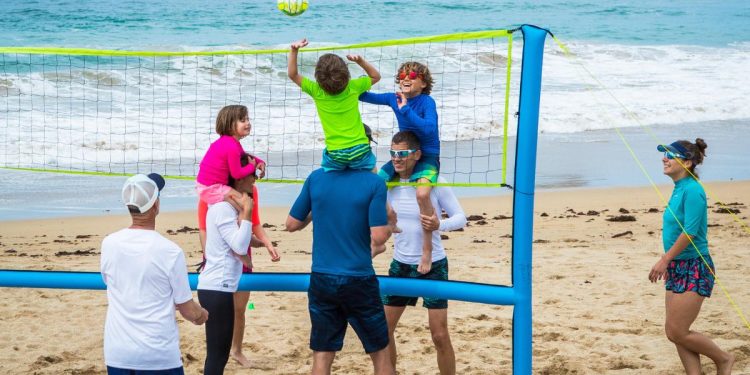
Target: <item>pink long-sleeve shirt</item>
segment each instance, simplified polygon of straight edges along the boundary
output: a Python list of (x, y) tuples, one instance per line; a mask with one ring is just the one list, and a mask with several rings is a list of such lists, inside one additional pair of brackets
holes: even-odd
[(230, 174), (236, 181), (256, 172), (255, 171), (256, 163), (263, 162), (258, 158), (244, 167), (240, 165), (240, 156), (245, 153), (240, 142), (233, 137), (228, 135), (224, 135), (211, 144), (200, 164), (199, 171), (196, 179), (198, 183), (207, 186), (218, 184), (227, 185)]

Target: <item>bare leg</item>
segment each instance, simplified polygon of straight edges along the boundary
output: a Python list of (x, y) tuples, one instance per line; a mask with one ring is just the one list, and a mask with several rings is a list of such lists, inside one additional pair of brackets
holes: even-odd
[(204, 252), (205, 254), (206, 238), (206, 230), (202, 229), (200, 229), (199, 232), (199, 236), (202, 252)]
[(711, 339), (696, 331), (691, 331), (690, 327), (697, 317), (703, 302), (704, 298), (695, 292), (675, 293), (667, 290), (665, 299), (666, 305), (666, 316), (665, 329), (668, 339), (675, 344), (687, 374), (701, 374), (700, 361), (700, 354), (706, 355), (716, 363), (718, 375), (730, 375), (735, 358), (733, 354), (721, 350)]
[(394, 367), (389, 359), (389, 356), (387, 348), (385, 348), (378, 351), (370, 354), (373, 363), (375, 375), (395, 375)]
[(242, 352), (242, 346), (245, 328), (245, 311), (249, 298), (249, 292), (243, 291), (234, 292), (234, 324), (232, 344), (230, 352), (230, 356), (244, 367), (250, 367), (251, 363)]
[(400, 319), (400, 318), (405, 310), (406, 306), (391, 306), (385, 305), (384, 308), (385, 313), (387, 322), (389, 339), (389, 343), (387, 347), (391, 364), (394, 369), (396, 368), (397, 358), (397, 353), (394, 333)]
[[(686, 370), (686, 375), (701, 375), (700, 355), (699, 354), (689, 350), (681, 345), (676, 343), (674, 343), (677, 349), (680, 359), (683, 364), (683, 366)], [(670, 301), (675, 294), (668, 290), (665, 295), (665, 307), (668, 313), (670, 305)], [(666, 329), (666, 322), (665, 324), (665, 331)]]
[[(422, 254), (418, 268), (418, 272), (422, 274), (426, 274), (430, 272), (432, 261), (432, 235), (433, 231), (427, 230), (423, 228), (423, 237)], [(430, 216), (434, 214), (434, 209), (430, 199), (430, 195), (432, 188), (431, 186), (417, 186), (417, 199), (420, 209), (420, 214)], [(429, 180), (422, 178), (417, 181), (420, 183), (429, 183)]]
[(397, 225), (397, 214), (393, 209), (390, 204), (391, 203), (386, 202), (386, 208), (388, 221), (388, 225), (390, 226), (392, 232), (395, 233), (401, 233), (402, 231)]
[(455, 354), (452, 345), (449, 333), (447, 321), (447, 308), (443, 309), (428, 309), (429, 323), (432, 339), (436, 347), (438, 367), (441, 375), (455, 375), (456, 371)]
[(335, 357), (335, 352), (325, 352), (313, 351), (313, 362), (311, 374), (314, 375), (330, 375), (333, 361)]

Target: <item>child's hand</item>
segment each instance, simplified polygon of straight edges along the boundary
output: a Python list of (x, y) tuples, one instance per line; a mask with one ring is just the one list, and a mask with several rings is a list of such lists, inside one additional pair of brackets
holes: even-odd
[(256, 165), (256, 170), (258, 171), (257, 175), (259, 179), (260, 179), (264, 178), (266, 169), (266, 164), (265, 162), (261, 162)]
[(296, 42), (292, 43), (290, 47), (291, 47), (292, 51), (298, 51), (299, 48), (302, 48), (308, 45), (308, 40), (305, 38)]
[(363, 61), (364, 61), (364, 57), (363, 59), (360, 55), (352, 54), (346, 55), (346, 57), (349, 61), (350, 61), (354, 62), (358, 64)]
[(399, 109), (403, 108), (403, 106), (405, 106), (407, 102), (407, 100), (403, 93), (401, 92), (395, 92), (396, 96), (397, 104)]
[(271, 257), (272, 262), (276, 262), (280, 261), (280, 256), (277, 251), (273, 245), (268, 245), (267, 248), (267, 250), (269, 254)]

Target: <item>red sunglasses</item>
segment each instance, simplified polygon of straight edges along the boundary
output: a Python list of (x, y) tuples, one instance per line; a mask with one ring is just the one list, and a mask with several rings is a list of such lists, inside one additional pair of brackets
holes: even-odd
[(423, 73), (418, 73), (414, 71), (409, 71), (408, 73), (404, 71), (400, 71), (398, 75), (399, 80), (403, 80), (407, 78), (407, 76), (410, 80), (414, 80), (418, 77), (423, 79), (424, 77)]

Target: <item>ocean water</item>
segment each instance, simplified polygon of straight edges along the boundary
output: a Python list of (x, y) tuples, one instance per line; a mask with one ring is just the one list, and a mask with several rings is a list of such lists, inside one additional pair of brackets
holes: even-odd
[[(543, 188), (647, 184), (612, 130), (622, 127), (645, 153), (656, 142), (669, 142), (676, 138), (706, 137), (712, 150), (740, 150), (707, 159), (705, 180), (750, 179), (750, 173), (724, 163), (747, 160), (748, 154), (737, 140), (750, 129), (750, 76), (747, 72), (750, 50), (750, 2), (653, 1), (647, 2), (539, 1), (372, 1), (310, 0), (310, 10), (298, 17), (286, 17), (276, 9), (276, 1), (227, 1), (208, 5), (198, 1), (44, 1), (0, 1), (0, 46), (44, 46), (125, 50), (190, 51), (286, 48), (290, 42), (306, 36), (314, 45), (323, 46), (490, 29), (509, 29), (528, 23), (547, 28), (569, 47), (575, 58), (566, 57), (550, 38), (545, 50), (541, 105), (538, 185)], [(292, 149), (316, 154), (323, 143), (313, 108), (286, 79), (284, 55), (257, 60), (232, 56), (220, 60), (190, 59), (140, 60), (134, 67), (129, 59), (59, 58), (4, 55), (0, 66), (0, 163), (90, 170), (106, 163), (116, 173), (167, 165), (163, 173), (194, 175), (205, 147), (213, 139), (212, 122), (219, 102), (253, 103), (254, 134), (242, 143), (249, 150), (281, 154)], [(456, 154), (467, 141), (479, 147), (498, 134), (502, 94), (505, 46), (482, 42), (449, 53), (429, 51), (369, 51), (386, 78), (394, 73), (400, 58), (425, 56), (441, 82), (434, 92), (440, 108), (442, 139)], [(122, 179), (0, 171), (0, 220), (106, 212), (119, 208), (106, 195), (88, 200), (97, 190), (115, 194)], [(395, 125), (389, 110), (363, 107), (363, 116), (375, 129), (380, 145), (386, 145)], [(192, 207), (193, 194), (190, 182), (174, 181), (165, 197), (175, 209)], [(265, 185), (270, 204), (288, 204), (296, 191), (294, 186)], [(139, 150), (126, 136), (132, 123), (150, 127), (148, 151)], [(515, 36), (513, 82), (518, 85), (522, 38)], [(596, 162), (598, 154), (617, 155), (618, 174)], [(70, 192), (40, 204), (37, 197), (52, 186)], [(176, 81), (183, 89), (187, 78), (197, 83), (193, 92), (170, 90)], [(459, 79), (464, 68), (479, 85), (464, 86)], [(379, 91), (395, 90), (393, 82), (386, 79), (374, 88)], [(299, 158), (283, 163), (275, 172), (296, 168)], [(149, 65), (162, 68), (149, 75), (132, 74), (133, 70), (148, 70)], [(463, 195), (484, 195), (489, 190), (459, 189)], [(511, 113), (517, 105), (517, 90), (511, 90)], [(259, 91), (259, 76), (271, 83)], [(309, 73), (316, 56), (310, 56), (305, 72)], [(312, 164), (291, 177), (302, 177)], [(495, 168), (482, 178), (496, 178)], [(25, 185), (30, 180), (39, 194)], [(475, 111), (458, 112), (468, 105)], [(467, 63), (464, 56), (478, 57)], [(285, 105), (275, 101), (283, 95)]]

